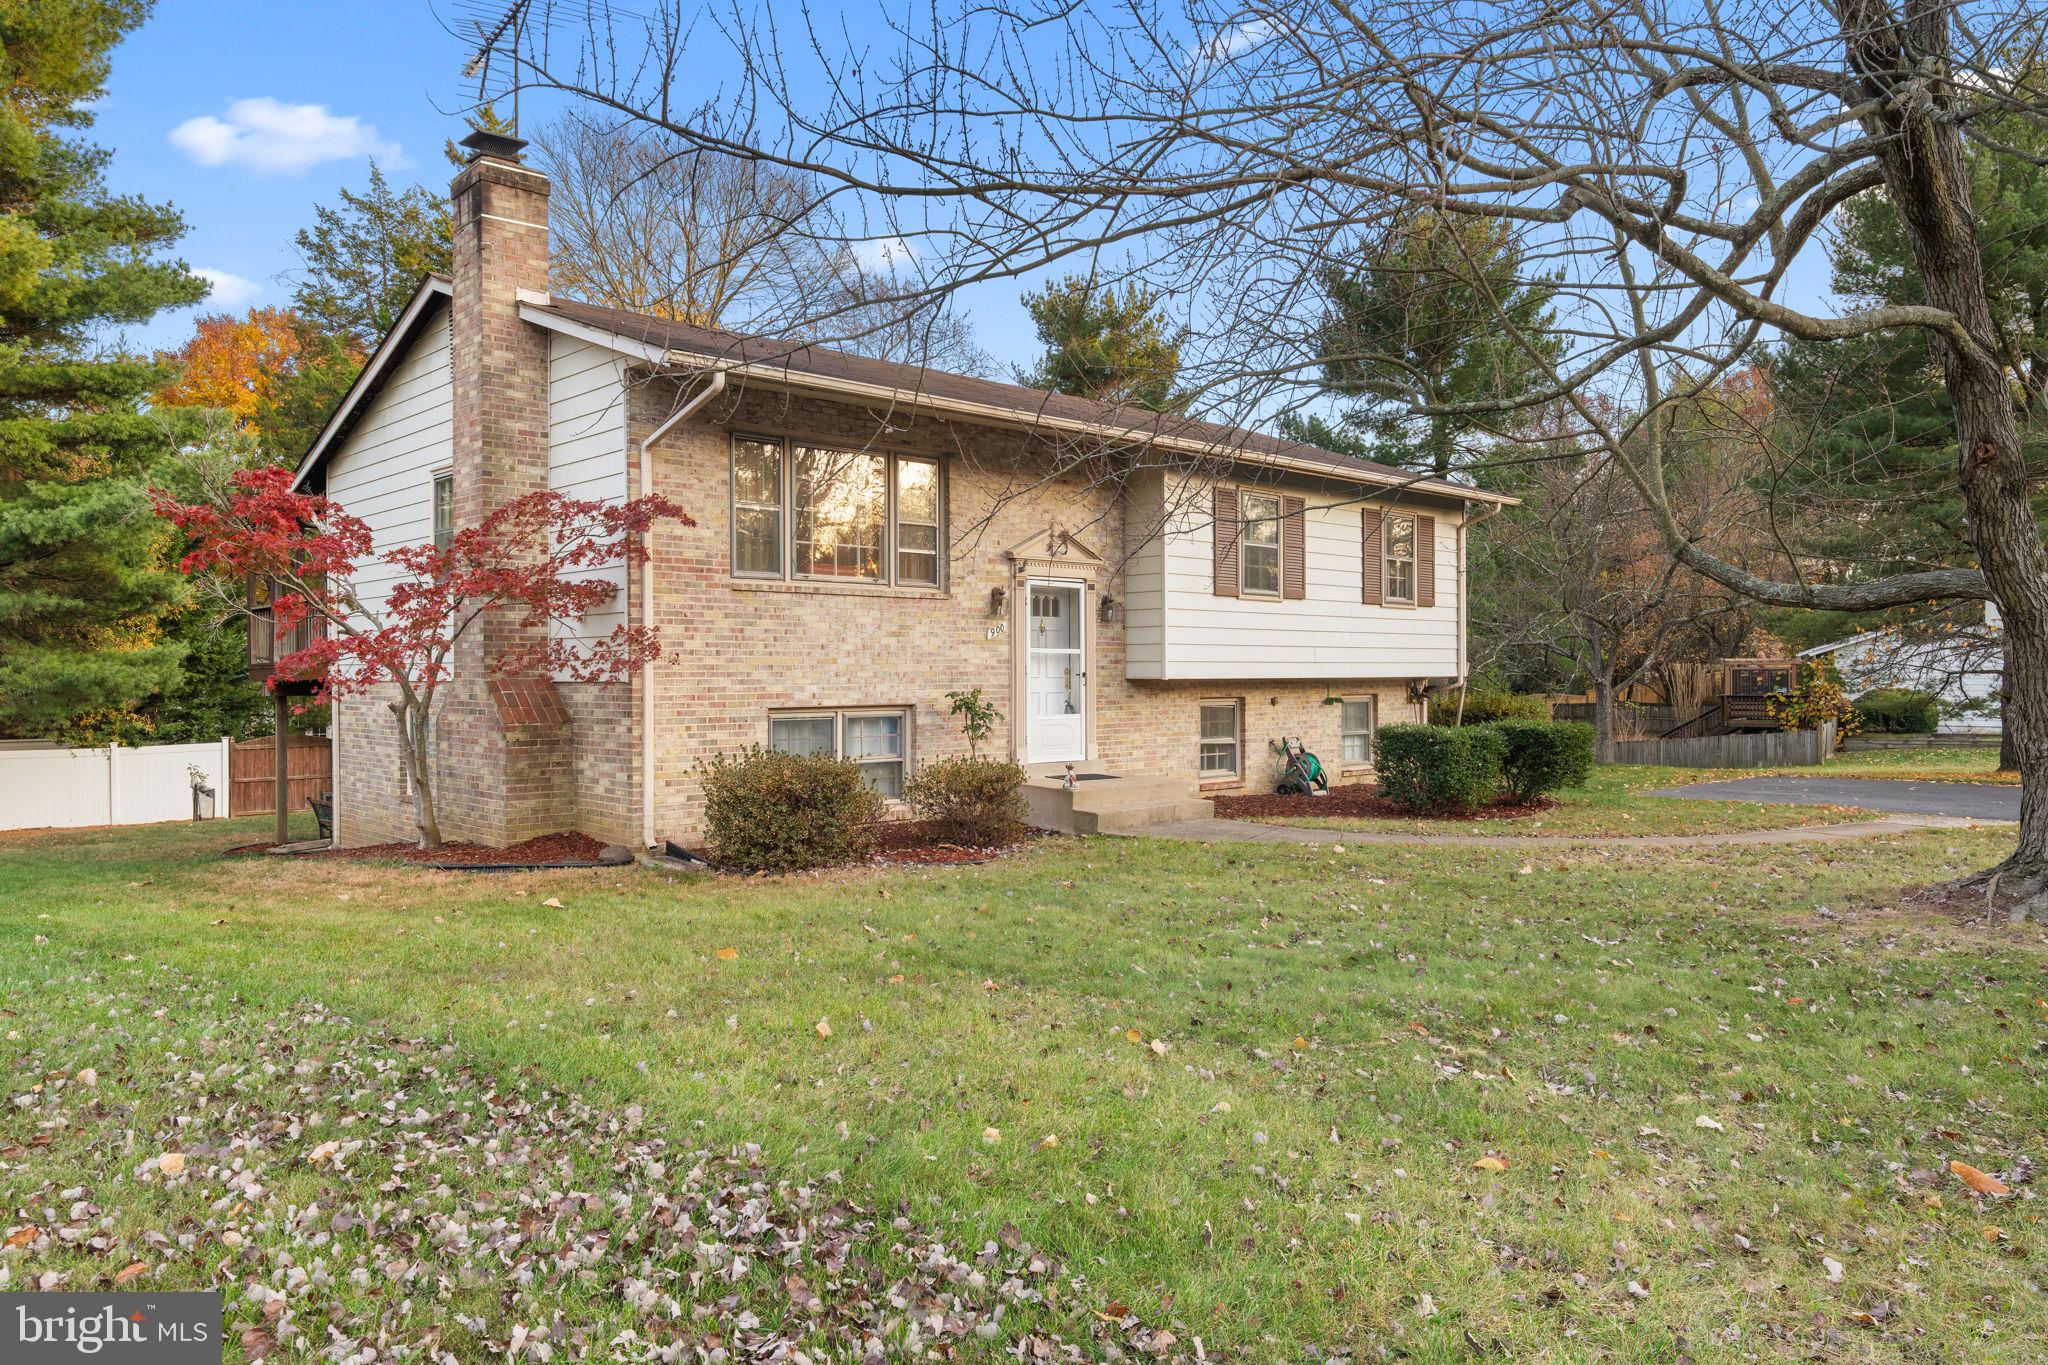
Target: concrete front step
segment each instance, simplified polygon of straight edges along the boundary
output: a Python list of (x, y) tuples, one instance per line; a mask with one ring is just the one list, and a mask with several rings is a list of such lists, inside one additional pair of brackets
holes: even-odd
[(1190, 780), (1166, 778), (1128, 778), (1106, 775), (1078, 780), (1070, 790), (1058, 777), (1037, 776), (1026, 782), (1025, 791), (1029, 823), (1038, 828), (1056, 832), (1082, 834), (1130, 832), (1156, 824), (1208, 819), (1213, 813), (1210, 803), (1197, 798)]

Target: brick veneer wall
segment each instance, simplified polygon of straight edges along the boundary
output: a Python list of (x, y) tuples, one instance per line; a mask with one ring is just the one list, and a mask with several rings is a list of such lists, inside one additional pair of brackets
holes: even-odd
[[(653, 453), (656, 491), (683, 504), (696, 526), (661, 525), (655, 533), (656, 624), (676, 658), (658, 671), (654, 688), (657, 833), (686, 841), (702, 832), (702, 795), (693, 769), (711, 755), (765, 740), (771, 710), (902, 706), (912, 711), (911, 761), (965, 751), (943, 694), (979, 685), (1005, 715), (993, 745), (1006, 753), (1012, 744), (1012, 641), (990, 637), (990, 589), (1018, 590), (1006, 550), (1057, 523), (1105, 560), (1100, 590), (1122, 602), (1123, 512), (1113, 493), (1077, 478), (1044, 482), (1048, 448), (1026, 434), (758, 389), (730, 392), (666, 437)], [(944, 589), (889, 588), (860, 584), (747, 582), (729, 575), (728, 441), (734, 431), (835, 441), (945, 457), (952, 558)], [(1231, 683), (1130, 681), (1124, 678), (1122, 619), (1091, 623), (1096, 761), (1119, 773), (1196, 778), (1200, 702), (1231, 697), (1244, 702), (1244, 776), (1203, 790), (1263, 789), (1275, 767), (1267, 742), (1297, 734), (1335, 770), (1341, 710), (1325, 698), (1376, 696), (1379, 723), (1421, 718), (1403, 680)], [(674, 408), (674, 388), (651, 380), (631, 387), (628, 405), (630, 450)], [(625, 825), (587, 828), (599, 837), (626, 838)]]

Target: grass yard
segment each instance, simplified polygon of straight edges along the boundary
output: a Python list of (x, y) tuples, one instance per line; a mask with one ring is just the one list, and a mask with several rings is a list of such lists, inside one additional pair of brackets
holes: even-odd
[[(259, 835), (261, 821), (0, 838), (0, 995), (12, 1066), (0, 1139), (8, 1285), (228, 1288), (231, 1358), (369, 1343), (476, 1360), (542, 1338), (559, 1359), (718, 1340), (737, 1354), (773, 1340), (852, 1360), (864, 1332), (908, 1359), (907, 1331), (963, 1360), (1130, 1355), (1238, 1361), (1411, 1359), (2037, 1361), (2048, 1322), (2033, 1164), (2048, 1159), (2048, 943), (2039, 927), (1979, 929), (1888, 909), (1895, 890), (1986, 864), (2010, 834), (1958, 829), (1840, 845), (1686, 850), (1247, 847), (1126, 840), (1050, 841), (996, 865), (783, 879), (675, 881), (640, 870), (466, 876), (381, 864), (221, 862), (210, 851)], [(1951, 1158), (2015, 1180), (2010, 1197), (1981, 1198), (1946, 1172)], [(815, 1241), (779, 1259), (800, 1223)]]
[[(1585, 787), (1552, 793), (1557, 806), (1539, 815), (1501, 818), (1482, 815), (1463, 821), (1360, 817), (1274, 816), (1260, 822), (1345, 831), (1431, 834), (1511, 834), (1557, 838), (1586, 837), (1713, 834), (1809, 826), (1877, 818), (1877, 813), (1857, 808), (1716, 800), (1691, 800), (1647, 795), (1652, 790), (1753, 773), (1639, 765), (1598, 766)], [(1313, 811), (1312, 802), (1303, 800), (1304, 811)]]

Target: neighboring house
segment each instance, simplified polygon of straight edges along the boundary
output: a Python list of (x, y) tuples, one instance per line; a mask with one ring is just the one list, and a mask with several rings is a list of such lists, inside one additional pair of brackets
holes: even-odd
[[(1342, 777), (1370, 773), (1376, 725), (1423, 718), (1422, 692), (1465, 674), (1465, 531), (1469, 514), (1511, 499), (1249, 432), (549, 298), (546, 177), (517, 162), (517, 140), (474, 135), (475, 156), (455, 181), (453, 278), (426, 282), (304, 460), (297, 479), (367, 521), (381, 544), (421, 540), (476, 521), (491, 504), (539, 487), (611, 499), (655, 490), (686, 507), (696, 525), (659, 524), (647, 573), (617, 573), (617, 604), (581, 627), (598, 635), (627, 620), (658, 626), (669, 658), (624, 684), (490, 678), (487, 659), (519, 638), (510, 621), (463, 645), (432, 731), (441, 824), (448, 836), (498, 844), (565, 828), (632, 846), (701, 834), (700, 761), (753, 744), (844, 755), (892, 798), (919, 762), (965, 750), (945, 694), (979, 686), (1005, 717), (994, 746), (1040, 775), (1106, 773), (1182, 815), (1194, 793), (1271, 789), (1274, 740), (1299, 735)], [(333, 723), (338, 839), (354, 845), (411, 837), (391, 715), (371, 696), (341, 703)]]
[(1936, 733), (1948, 735), (1999, 735), (2002, 731), (1999, 698), (2003, 680), (2004, 659), (1997, 607), (1987, 601), (1985, 625), (1929, 635), (1910, 635), (1894, 630), (1871, 631), (1799, 652), (1799, 658), (1831, 660), (1852, 698), (1879, 688), (1900, 688), (1931, 692), (1941, 699), (1941, 714)]

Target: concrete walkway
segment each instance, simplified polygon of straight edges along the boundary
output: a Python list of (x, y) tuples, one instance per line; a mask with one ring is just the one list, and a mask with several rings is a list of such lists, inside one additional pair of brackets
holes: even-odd
[(1465, 834), (1415, 834), (1385, 831), (1366, 832), (1258, 823), (1223, 819), (1169, 823), (1131, 831), (1132, 836), (1170, 838), (1201, 842), (1236, 842), (1285, 845), (1395, 845), (1446, 846), (1532, 850), (1590, 846), (1658, 849), (1835, 842), (1945, 828), (1965, 828), (1980, 822), (1944, 816), (1900, 815), (1876, 820), (1716, 834), (1612, 836), (1588, 835), (1528, 836)]

